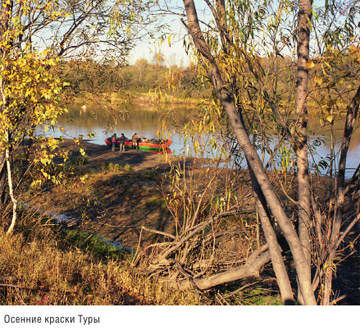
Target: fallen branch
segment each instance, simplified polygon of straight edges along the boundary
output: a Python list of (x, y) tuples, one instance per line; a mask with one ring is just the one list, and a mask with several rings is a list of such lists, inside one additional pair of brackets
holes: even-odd
[(168, 280), (164, 280), (164, 283), (170, 287), (175, 288), (181, 290), (191, 289), (194, 285), (200, 290), (206, 290), (214, 287), (219, 285), (235, 281), (241, 279), (252, 277), (258, 277), (260, 270), (264, 265), (270, 261), (270, 254), (267, 249), (267, 245), (264, 245), (261, 249), (257, 251), (249, 257), (246, 263), (242, 265), (217, 274), (212, 275), (207, 277), (200, 278), (196, 278), (189, 280), (188, 278), (180, 281)]
[(172, 234), (160, 231), (148, 228), (144, 226), (142, 226), (141, 229), (151, 233), (162, 235), (168, 237), (169, 237), (174, 240), (177, 238), (173, 235)]
[(178, 241), (169, 249), (163, 254), (160, 257), (165, 259), (169, 257), (172, 253), (178, 249), (187, 241), (192, 237), (202, 230), (207, 226), (212, 223), (221, 218), (224, 217), (238, 213), (235, 211), (228, 211), (230, 212), (225, 212), (209, 219), (200, 223), (192, 229), (193, 230), (183, 237)]

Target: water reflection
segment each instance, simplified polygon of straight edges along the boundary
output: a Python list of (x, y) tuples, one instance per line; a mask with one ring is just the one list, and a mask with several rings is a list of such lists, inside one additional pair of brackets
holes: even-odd
[[(134, 107), (122, 110), (112, 110), (100, 105), (88, 105), (80, 104), (69, 107), (69, 117), (61, 120), (59, 125), (65, 129), (65, 134), (57, 130), (51, 136), (63, 136), (66, 138), (77, 137), (81, 135), (86, 139), (88, 134), (95, 134), (95, 136), (89, 140), (94, 143), (103, 145), (106, 138), (115, 133), (119, 134), (124, 133), (126, 137), (131, 137), (134, 132), (141, 136), (148, 138), (157, 138), (160, 126), (165, 110), (150, 108), (144, 108)], [(309, 129), (312, 134), (312, 144), (316, 141), (320, 140), (321, 144), (315, 148), (316, 152), (314, 158), (316, 162), (328, 156), (330, 152), (330, 141), (332, 135), (334, 139), (335, 149), (335, 154), (339, 151), (343, 132), (344, 120), (336, 121), (331, 134), (331, 130), (329, 126), (325, 127), (321, 127), (317, 119), (313, 118), (310, 123)], [(353, 136), (348, 155), (347, 173), (346, 176), (350, 177), (360, 161), (360, 132), (358, 128)], [(171, 133), (171, 138), (173, 142), (171, 149), (175, 154), (184, 153), (183, 140), (173, 128), (167, 130)], [(190, 111), (183, 108), (177, 108), (169, 112), (174, 114), (175, 117), (183, 123), (188, 116)], [(274, 146), (277, 141), (275, 135), (273, 141)], [(322, 172), (326, 172), (323, 168)]]

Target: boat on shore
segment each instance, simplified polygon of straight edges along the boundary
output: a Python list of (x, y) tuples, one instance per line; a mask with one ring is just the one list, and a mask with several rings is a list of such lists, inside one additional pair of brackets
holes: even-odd
[[(171, 153), (170, 146), (173, 142), (170, 140), (142, 140), (138, 142), (138, 146), (140, 151), (155, 152), (164, 152)], [(126, 150), (127, 149), (133, 149), (133, 143), (132, 141), (127, 139), (124, 145)], [(112, 145), (111, 141), (111, 137), (110, 137), (105, 140), (105, 142), (110, 149)], [(117, 138), (116, 143), (116, 147), (120, 147), (120, 142), (119, 138)]]

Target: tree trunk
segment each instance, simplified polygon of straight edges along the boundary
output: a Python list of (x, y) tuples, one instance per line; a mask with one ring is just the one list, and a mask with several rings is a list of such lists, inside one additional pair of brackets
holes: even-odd
[[(297, 121), (296, 144), (297, 168), (298, 190), (298, 229), (300, 241), (302, 245), (304, 254), (306, 259), (306, 266), (310, 269), (307, 272), (308, 278), (307, 280), (311, 281), (311, 248), (309, 231), (311, 223), (310, 210), (311, 198), (308, 162), (308, 145), (307, 140), (308, 136), (307, 132), (308, 118), (306, 101), (308, 90), (308, 85), (309, 73), (306, 65), (309, 59), (310, 25), (311, 19), (311, 12), (312, 6), (310, 0), (300, 0), (299, 5), (297, 41), (298, 39), (297, 54), (298, 58), (297, 73), (295, 115)], [(301, 303), (301, 294), (298, 297)]]
[[(8, 51), (7, 50), (6, 45), (10, 43), (8, 39), (7, 32), (9, 31), (13, 6), (13, 1), (9, 0), (4, 3), (2, 0), (1, 4), (2, 6), (0, 10), (0, 59), (5, 57)], [(0, 209), (5, 201), (6, 177), (6, 169), (5, 148), (4, 144), (6, 140), (7, 129), (4, 129), (0, 123)], [(2, 103), (0, 106), (0, 113), (2, 114), (5, 108), (6, 98), (4, 94), (4, 91), (6, 83), (2, 79), (0, 75), (0, 100)], [(3, 71), (3, 68), (0, 70)]]
[(16, 223), (17, 217), (17, 206), (18, 202), (14, 194), (13, 189), (12, 175), (11, 171), (10, 156), (10, 152), (8, 148), (5, 151), (5, 155), (7, 171), (7, 177), (8, 181), (9, 193), (11, 200), (13, 204), (13, 211), (11, 223), (6, 234), (11, 234), (13, 231)]
[(291, 284), (289, 278), (281, 252), (281, 249), (277, 240), (275, 232), (272, 226), (268, 215), (263, 205), (255, 193), (256, 204), (259, 214), (260, 220), (265, 237), (266, 240), (269, 246), (269, 251), (273, 269), (275, 274), (277, 283), (279, 287), (282, 300), (283, 304), (294, 304), (294, 296), (292, 291)]
[(5, 203), (5, 199), (6, 181), (6, 176), (5, 159), (5, 155), (1, 153), (2, 149), (0, 144), (0, 210), (2, 210), (2, 208)]
[(282, 255), (282, 251), (277, 239), (276, 234), (271, 223), (270, 216), (267, 209), (266, 205), (266, 201), (259, 185), (251, 168), (248, 163), (250, 175), (252, 183), (252, 187), (254, 191), (255, 200), (259, 215), (260, 220), (262, 227), (269, 249), (272, 265), (276, 278), (277, 283), (279, 287), (282, 300), (283, 304), (294, 304), (294, 297), (286, 267)]
[(325, 276), (325, 283), (323, 304), (328, 305), (330, 302), (332, 287), (332, 270), (334, 261), (336, 254), (336, 246), (339, 238), (342, 221), (343, 210), (343, 206), (345, 199), (345, 176), (347, 153), (349, 148), (354, 125), (358, 115), (360, 99), (360, 85), (348, 108), (345, 124), (340, 156), (339, 167), (337, 178), (337, 189), (335, 211), (335, 215), (332, 232), (330, 239), (330, 252), (328, 258), (328, 263), (327, 272)]
[(185, 9), (188, 22), (186, 26), (194, 41), (195, 45), (198, 50), (211, 64), (210, 76), (217, 95), (229, 119), (235, 135), (255, 175), (257, 181), (260, 186), (271, 212), (277, 220), (282, 231), (290, 247), (294, 260), (295, 265), (300, 281), (300, 285), (305, 304), (316, 304), (315, 297), (312, 288), (311, 283), (308, 279), (310, 276), (310, 270), (307, 265), (303, 250), (298, 237), (277, 196), (274, 191), (263, 167), (260, 159), (248, 136), (245, 128), (238, 114), (234, 98), (227, 89), (224, 84), (215, 60), (210, 51), (209, 47), (205, 41), (200, 28), (194, 2), (193, 0), (184, 0)]

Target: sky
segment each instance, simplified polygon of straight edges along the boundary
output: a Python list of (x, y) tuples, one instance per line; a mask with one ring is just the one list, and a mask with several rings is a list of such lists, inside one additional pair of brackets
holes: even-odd
[(133, 51), (130, 54), (129, 60), (129, 64), (133, 64), (139, 59), (146, 59), (150, 64), (157, 55), (159, 50), (164, 57), (167, 66), (177, 65), (183, 67), (185, 67), (189, 65), (191, 59), (190, 55), (186, 54), (185, 49), (183, 43), (183, 39), (175, 37), (170, 47), (167, 40), (160, 45), (158, 41), (153, 41), (145, 42), (135, 47)]
[[(165, 57), (165, 64), (168, 66), (176, 65), (185, 67), (189, 65), (191, 58), (190, 56), (186, 54), (183, 42), (183, 38), (186, 33), (185, 28), (181, 22), (179, 16), (172, 16), (170, 15), (165, 17), (165, 20), (169, 25), (173, 34), (171, 47), (169, 47), (167, 40), (163, 41), (162, 45), (160, 46), (158, 41), (143, 42), (135, 47), (135, 48), (130, 55), (129, 62), (130, 64), (134, 64), (137, 60), (142, 58), (147, 60), (147, 61), (152, 63), (160, 49), (162, 55)], [(196, 1), (199, 18), (209, 20), (208, 13), (205, 9), (206, 7), (202, 1)], [(178, 0), (172, 0), (179, 13), (183, 12), (183, 2)], [(320, 7), (324, 6), (325, 0), (314, 0), (314, 7)], [(289, 52), (290, 56), (292, 53), (290, 50)]]
[(130, 54), (129, 61), (130, 64), (134, 64), (138, 59), (145, 59), (149, 62), (152, 62), (157, 55), (159, 50), (164, 57), (166, 65), (169, 66), (176, 65), (184, 67), (188, 66), (191, 60), (191, 56), (190, 56), (185, 52), (184, 41), (184, 36), (186, 33), (185, 27), (182, 24), (179, 17), (173, 17), (169, 16), (166, 21), (169, 25), (171, 32), (170, 45), (167, 39), (162, 42), (162, 43), (158, 40), (151, 40), (139, 43), (133, 50)]

